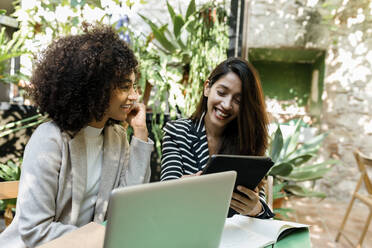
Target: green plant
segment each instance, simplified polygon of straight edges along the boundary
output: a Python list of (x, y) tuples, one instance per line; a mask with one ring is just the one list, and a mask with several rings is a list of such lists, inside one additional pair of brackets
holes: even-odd
[(9, 160), (5, 163), (0, 163), (0, 179), (4, 180), (5, 181), (12, 181), (19, 180), (20, 176), (20, 168), (13, 160)]
[(4, 26), (0, 30), (0, 82), (18, 84), (20, 79), (27, 79), (22, 73), (9, 74), (10, 59), (29, 52), (24, 48), (24, 42), (25, 38), (21, 34), (19, 31), (14, 33), (10, 40), (6, 35), (6, 30)]
[(202, 90), (203, 83), (212, 69), (227, 56), (228, 38), (227, 14), (222, 4), (218, 4), (214, 2), (197, 7), (194, 0), (190, 0), (187, 10), (184, 15), (176, 13), (173, 7), (167, 1), (168, 12), (174, 28), (169, 28), (168, 23), (157, 25), (148, 18), (142, 15), (143, 20), (149, 25), (152, 31), (145, 39), (135, 40), (133, 47), (141, 59), (141, 73), (140, 84), (146, 93), (149, 87), (154, 87), (154, 94), (147, 105), (150, 106), (154, 116), (152, 124), (152, 131), (155, 136), (156, 147), (160, 158), (161, 152), (162, 127), (165, 113), (169, 112), (171, 119), (177, 116), (188, 117), (193, 112), (200, 97)]
[(38, 125), (42, 123), (48, 119), (47, 117), (40, 114), (38, 114), (33, 116), (32, 116), (21, 120), (8, 123), (4, 125), (0, 126), (0, 138), (7, 135), (14, 133), (23, 129), (29, 128), (33, 126)]
[(172, 87), (176, 83), (180, 84), (184, 98), (183, 104), (178, 103), (177, 106), (183, 116), (188, 116), (194, 111), (196, 104), (200, 97), (202, 86), (210, 71), (220, 62), (226, 58), (228, 45), (227, 14), (222, 4), (218, 4), (214, 2), (205, 4), (199, 8), (196, 7), (195, 0), (191, 0), (186, 11), (185, 15), (177, 14), (171, 5), (167, 1), (168, 12), (173, 25), (173, 31), (168, 27), (168, 23), (157, 25), (148, 18), (141, 15), (144, 20), (150, 27), (152, 31), (148, 39), (153, 45), (157, 47), (158, 52), (168, 56), (166, 66), (166, 68), (177, 68), (181, 74), (181, 78), (176, 82), (170, 82), (169, 86)]
[[(21, 171), (19, 164), (23, 163), (21, 162), (23, 161), (16, 162), (12, 160), (9, 160), (5, 163), (0, 163), (0, 181), (14, 181), (19, 180)], [(0, 210), (2, 211), (7, 209), (8, 212), (15, 211), (15, 209), (16, 199), (7, 199), (5, 200), (0, 200)]]
[(274, 199), (282, 197), (289, 193), (297, 196), (306, 197), (317, 197), (324, 198), (326, 195), (322, 192), (318, 192), (301, 185), (302, 182), (309, 181), (313, 183), (318, 179), (322, 178), (338, 161), (336, 160), (328, 160), (320, 163), (312, 162), (312, 159), (316, 157), (324, 139), (327, 135), (327, 133), (320, 134), (302, 143), (298, 141), (301, 134), (301, 127), (305, 126), (300, 119), (296, 124), (293, 134), (291, 136), (284, 138), (279, 124), (278, 123), (276, 131), (273, 135), (269, 150), (269, 155), (275, 163), (271, 170), (268, 173), (274, 177), (274, 184), (279, 186), (279, 188), (273, 197)]

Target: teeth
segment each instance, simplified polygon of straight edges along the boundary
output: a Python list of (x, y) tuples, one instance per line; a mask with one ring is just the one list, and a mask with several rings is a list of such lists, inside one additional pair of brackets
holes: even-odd
[(218, 115), (224, 118), (228, 117), (228, 114), (224, 113), (218, 109), (216, 109), (216, 111), (217, 115)]
[(132, 106), (130, 105), (121, 105), (121, 108), (130, 108)]

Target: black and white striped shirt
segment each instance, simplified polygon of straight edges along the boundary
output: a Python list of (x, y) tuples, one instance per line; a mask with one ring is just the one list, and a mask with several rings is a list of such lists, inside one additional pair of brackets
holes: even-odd
[[(164, 131), (162, 150), (161, 173), (160, 181), (163, 181), (173, 179), (177, 179), (185, 175), (195, 174), (206, 166), (210, 156), (209, 157), (208, 142), (204, 122), (204, 114), (199, 121), (195, 122), (190, 119), (180, 119), (168, 122), (163, 129)], [(274, 215), (266, 204), (265, 192), (263, 188), (259, 191), (260, 200), (263, 206), (263, 210), (256, 218), (272, 218)]]

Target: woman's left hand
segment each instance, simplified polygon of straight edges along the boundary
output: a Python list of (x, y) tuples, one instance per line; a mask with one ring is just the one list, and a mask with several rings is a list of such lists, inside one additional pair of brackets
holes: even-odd
[(257, 216), (262, 210), (262, 205), (260, 201), (259, 202), (259, 197), (258, 193), (243, 186), (238, 186), (237, 188), (241, 193), (239, 194), (237, 193), (233, 193), (232, 198), (230, 205), (231, 208), (233, 209), (237, 212), (243, 215), (253, 216)]
[(133, 135), (138, 138), (147, 142), (148, 135), (148, 131), (146, 125), (146, 108), (144, 104), (142, 103), (135, 103), (132, 109), (128, 114), (127, 117), (127, 121), (129, 125), (133, 128)]

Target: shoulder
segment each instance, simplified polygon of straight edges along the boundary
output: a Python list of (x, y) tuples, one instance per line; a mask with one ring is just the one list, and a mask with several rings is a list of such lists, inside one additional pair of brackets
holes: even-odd
[(56, 123), (52, 121), (48, 121), (39, 125), (33, 133), (31, 137), (30, 141), (32, 141), (36, 139), (40, 139), (44, 140), (49, 139), (60, 139), (62, 138), (62, 134), (61, 130), (57, 125)]
[(191, 131), (193, 127), (193, 123), (191, 119), (182, 118), (177, 120), (167, 122), (163, 129), (166, 133), (178, 133), (183, 131), (184, 132), (189, 132)]

